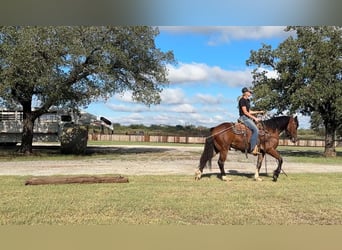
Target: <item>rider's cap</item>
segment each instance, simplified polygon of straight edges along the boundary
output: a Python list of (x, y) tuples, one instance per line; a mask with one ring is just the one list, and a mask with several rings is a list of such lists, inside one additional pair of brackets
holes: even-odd
[(245, 87), (243, 88), (242, 89), (242, 93), (248, 92), (253, 93), (252, 90), (246, 87)]

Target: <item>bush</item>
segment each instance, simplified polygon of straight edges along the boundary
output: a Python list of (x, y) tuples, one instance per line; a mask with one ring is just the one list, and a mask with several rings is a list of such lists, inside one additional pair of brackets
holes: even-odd
[(86, 128), (78, 125), (72, 125), (66, 126), (63, 129), (63, 130), (61, 138), (61, 152), (64, 154), (84, 154), (86, 150), (87, 146), (88, 132)]

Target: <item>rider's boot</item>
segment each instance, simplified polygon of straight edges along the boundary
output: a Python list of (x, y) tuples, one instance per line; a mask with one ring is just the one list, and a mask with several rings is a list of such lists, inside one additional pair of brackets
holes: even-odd
[(251, 153), (256, 156), (257, 155), (261, 154), (259, 149), (258, 145), (256, 145)]

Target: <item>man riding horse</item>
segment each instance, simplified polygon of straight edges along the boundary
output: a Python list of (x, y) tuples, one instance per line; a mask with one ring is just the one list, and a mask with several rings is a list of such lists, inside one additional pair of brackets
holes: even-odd
[(238, 107), (239, 109), (239, 114), (240, 116), (239, 121), (240, 121), (246, 125), (252, 132), (252, 134), (250, 140), (250, 145), (249, 152), (253, 154), (253, 155), (257, 155), (260, 154), (258, 144), (257, 146), (258, 134), (258, 128), (255, 124), (259, 122), (259, 119), (255, 116), (253, 115), (265, 113), (263, 112), (265, 111), (254, 111), (250, 110), (250, 98), (252, 94), (252, 92), (249, 88), (245, 87), (242, 90), (242, 95), (239, 99)]
[[(259, 136), (258, 128), (254, 123), (254, 121), (259, 122), (258, 118), (253, 115), (263, 113), (263, 111), (251, 111), (249, 98), (252, 94), (251, 90), (245, 87), (242, 90), (243, 95), (239, 98), (239, 108), (240, 116), (239, 120), (244, 124), (233, 122), (225, 122), (210, 129), (210, 135), (206, 138), (198, 169), (195, 173), (195, 179), (197, 180), (201, 179), (204, 167), (207, 165), (211, 168), (211, 159), (217, 154), (219, 154), (218, 163), (220, 170), (222, 180), (230, 180), (226, 176), (224, 165), (230, 148), (232, 148), (246, 153), (249, 152), (259, 156), (258, 157), (256, 171), (254, 176), (255, 180), (261, 180), (259, 173), (262, 162), (267, 153), (276, 159), (279, 164), (273, 174), (273, 180), (277, 181), (279, 175), (282, 169), (283, 160), (279, 153), (276, 149), (279, 143), (279, 136), (284, 131), (294, 144), (297, 140), (297, 130), (299, 125), (298, 120), (296, 115), (292, 116), (281, 116), (275, 117), (262, 121), (262, 131)], [(247, 144), (250, 140), (250, 146)], [(259, 140), (259, 147), (258, 144), (258, 138)]]

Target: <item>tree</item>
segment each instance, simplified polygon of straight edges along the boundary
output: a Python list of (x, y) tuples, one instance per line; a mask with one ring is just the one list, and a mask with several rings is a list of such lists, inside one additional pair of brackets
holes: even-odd
[[(258, 66), (253, 71), (253, 83), (255, 91), (254, 97), (257, 107), (265, 109), (276, 109), (279, 113), (284, 111), (297, 112), (311, 116), (313, 121), (317, 124), (317, 119), (324, 126), (325, 132), (325, 156), (336, 156), (335, 144), (335, 135), (338, 129), (341, 129), (342, 117), (342, 31), (341, 27), (333, 27), (325, 26), (323, 27), (287, 27), (286, 32), (294, 31), (295, 35), (289, 37), (275, 49), (268, 45), (263, 44), (261, 48), (257, 51), (251, 51), (251, 56), (246, 62), (249, 66), (254, 65)], [(273, 70), (277, 72), (277, 78), (272, 78), (267, 76), (267, 70)]]
[[(0, 27), (0, 105), (10, 107), (21, 107), (23, 111), (23, 133), (20, 152), (32, 152), (33, 126), (35, 119), (52, 107), (69, 107), (75, 109), (87, 105), (93, 101), (101, 98), (105, 99), (116, 93), (131, 91), (134, 100), (148, 105), (160, 103), (160, 93), (167, 84), (167, 64), (175, 62), (172, 51), (164, 52), (157, 48), (154, 39), (160, 33), (157, 28), (144, 26), (126, 27), (105, 27), (60, 26), (56, 27)], [(38, 107), (32, 108), (33, 103), (38, 103)]]

